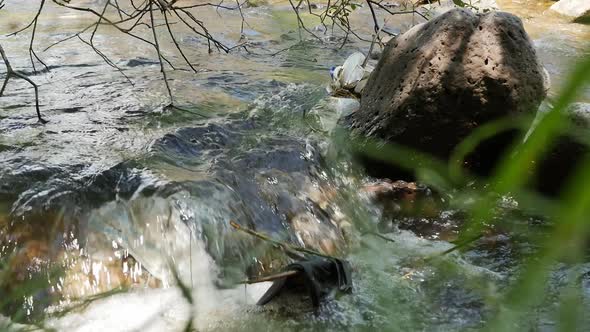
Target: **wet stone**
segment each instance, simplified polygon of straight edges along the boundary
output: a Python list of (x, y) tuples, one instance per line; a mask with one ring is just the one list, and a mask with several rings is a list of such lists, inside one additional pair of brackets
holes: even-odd
[[(156, 261), (161, 251), (149, 249), (177, 231), (187, 236), (193, 234), (204, 242), (208, 252), (220, 266), (219, 275), (223, 278), (232, 274), (231, 269), (241, 268), (253, 276), (263, 273), (265, 266), (284, 267), (285, 259), (277, 261), (275, 257), (259, 255), (261, 265), (252, 265), (252, 254), (248, 249), (259, 245), (251, 238), (236, 235), (228, 226), (231, 220), (281, 240), (333, 254), (343, 251), (345, 247), (343, 235), (333, 219), (329, 203), (316, 201), (305, 194), (317, 187), (329, 187), (329, 183), (319, 176), (322, 160), (313, 142), (284, 133), (274, 133), (261, 136), (253, 134), (267, 129), (262, 115), (253, 119), (237, 116), (232, 119), (225, 119), (177, 129), (153, 141), (143, 158), (121, 163), (100, 172), (88, 173), (88, 165), (76, 165), (68, 167), (49, 167), (42, 165), (1, 173), (3, 194), (13, 197), (10, 217), (20, 231), (20, 242), (26, 242), (36, 235), (31, 229), (41, 230), (55, 220), (60, 220), (57, 231), (73, 231), (83, 247), (87, 244), (97, 248), (106, 247), (113, 241), (124, 247), (129, 247), (133, 257), (149, 272), (156, 272), (159, 268), (157, 264), (150, 264), (145, 258)], [(173, 209), (173, 221), (167, 221), (163, 232), (152, 233), (146, 228), (151, 220), (166, 220)], [(194, 174), (193, 179), (169, 179), (165, 174), (188, 172)], [(146, 243), (143, 249), (133, 247), (141, 238)], [(50, 245), (59, 247), (61, 239)]]
[(448, 210), (443, 198), (427, 187), (413, 182), (397, 181), (393, 182), (385, 180), (365, 185), (364, 190), (368, 195), (371, 201), (380, 208), (380, 220), (379, 229), (383, 232), (389, 232), (396, 229), (409, 230), (422, 237), (430, 239), (440, 239), (453, 240), (457, 235), (460, 225), (460, 217), (458, 212)]
[(131, 67), (146, 66), (158, 65), (159, 63), (156, 61), (150, 59), (144, 58), (135, 58), (137, 59), (132, 59), (127, 61), (126, 64), (127, 67)]

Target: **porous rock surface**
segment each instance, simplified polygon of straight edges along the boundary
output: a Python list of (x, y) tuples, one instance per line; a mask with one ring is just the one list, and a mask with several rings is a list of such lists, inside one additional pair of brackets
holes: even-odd
[[(534, 114), (545, 95), (543, 69), (519, 18), (509, 13), (495, 12), (479, 15), (463, 9), (454, 9), (424, 24), (418, 25), (388, 43), (362, 94), (360, 109), (345, 120), (355, 134), (404, 145), (433, 155), (442, 159), (447, 159), (455, 147), (477, 127), (487, 122), (507, 116), (515, 116), (525, 113)], [(472, 163), (475, 167), (489, 168), (489, 164), (511, 140), (512, 136), (487, 145), (489, 149), (473, 156)], [(377, 176), (389, 176), (379, 169)]]

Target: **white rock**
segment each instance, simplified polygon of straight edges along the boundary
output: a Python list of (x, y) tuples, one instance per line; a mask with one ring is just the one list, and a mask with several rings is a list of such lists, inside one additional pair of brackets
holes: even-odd
[(346, 116), (356, 111), (360, 108), (360, 103), (357, 99), (349, 98), (333, 98), (334, 106), (340, 118), (341, 117)]
[[(457, 6), (453, 0), (441, 0), (439, 1), (434, 1), (430, 4), (424, 5), (423, 8), (427, 10), (427, 14), (432, 17), (438, 16), (452, 9), (457, 8), (462, 6)], [(461, 1), (466, 4), (462, 8), (470, 9), (477, 13), (483, 13), (494, 10), (499, 10), (499, 7), (495, 0), (465, 0)]]
[(590, 18), (590, 0), (560, 0), (551, 6), (550, 9), (559, 13), (566, 16), (573, 17), (575, 20), (583, 18)]

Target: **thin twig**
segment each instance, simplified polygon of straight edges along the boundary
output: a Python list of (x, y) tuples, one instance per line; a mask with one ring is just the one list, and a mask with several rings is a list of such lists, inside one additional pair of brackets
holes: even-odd
[(309, 30), (305, 25), (301, 17), (300, 18), (299, 7), (299, 3), (296, 7), (292, 1), (293, 0), (289, 0), (289, 2), (291, 6), (297, 17), (298, 26), (299, 30), (299, 34), (300, 40), (302, 40), (301, 29), (305, 30), (306, 32), (321, 42), (323, 40), (322, 39)]
[(301, 247), (295, 246), (275, 240), (266, 235), (247, 228), (245, 228), (233, 221), (230, 221), (230, 225), (235, 229), (246, 233), (256, 237), (260, 239), (271, 243), (276, 246), (281, 248), (289, 253), (298, 252), (331, 259), (335, 258), (332, 256), (326, 255), (313, 250)]
[(371, 231), (363, 233), (363, 235), (372, 235), (374, 236), (382, 239), (389, 242), (395, 243), (396, 241), (384, 235), (377, 232), (374, 232)]
[(170, 101), (170, 105), (174, 104), (173, 96), (168, 82), (166, 73), (162, 59), (160, 48), (155, 27), (154, 25), (153, 8), (153, 2), (150, 2), (150, 6), (149, 10), (150, 16), (150, 22), (151, 22), (154, 41), (154, 46), (156, 50), (158, 57), (161, 72), (163, 76), (164, 81), (169, 97)]
[(45, 52), (55, 46), (72, 39), (77, 37), (81, 35), (81, 34), (85, 32), (89, 29), (93, 27), (96, 23), (92, 23), (94, 24), (88, 26), (80, 31), (72, 35), (59, 40), (56, 42), (55, 42), (44, 49), (43, 52)]
[(374, 31), (377, 36), (380, 30), (380, 28), (377, 19), (374, 9), (370, 0), (366, 0), (366, 2), (370, 10), (372, 17), (374, 25)]
[(98, 49), (91, 43), (85, 40), (79, 35), (77, 35), (78, 39), (83, 43), (87, 45), (92, 48), (94, 52), (102, 58), (105, 63), (115, 69), (133, 86), (134, 86), (134, 84), (132, 80), (126, 75), (120, 67), (119, 67), (111, 60), (101, 51)]
[(470, 238), (462, 241), (458, 243), (454, 246), (452, 248), (448, 249), (438, 255), (441, 256), (446, 255), (455, 251), (463, 248), (473, 243), (482, 238), (483, 238), (484, 234), (480, 234)]
[(384, 23), (379, 29), (373, 37), (369, 50), (361, 66), (362, 68), (366, 68), (366, 66), (373, 50), (375, 42), (377, 41), (379, 37), (379, 33), (381, 32), (387, 21), (385, 20), (384, 19)]
[(177, 49), (189, 67), (196, 73), (198, 72), (196, 68), (193, 66), (184, 53), (182, 49), (178, 43), (171, 28), (167, 15), (166, 11), (164, 11), (163, 14), (165, 20), (165, 24), (169, 33), (170, 36)]
[(241, 6), (239, 2), (239, 0), (236, 0), (237, 7), (239, 11), (239, 13), (241, 17), (241, 19), (240, 40), (244, 37), (244, 30), (245, 18), (243, 14)]
[(220, 49), (227, 53), (229, 52), (229, 48), (217, 40), (210, 34), (208, 30), (205, 26), (202, 21), (196, 19), (194, 15), (186, 10), (181, 9), (179, 10), (188, 17), (202, 29), (203, 33), (197, 31), (195, 27), (186, 22), (178, 12), (179, 8), (173, 7), (172, 9), (180, 20), (188, 27), (196, 33), (206, 38), (208, 43), (209, 53), (212, 53), (211, 42), (215, 45), (218, 50)]
[[(132, 37), (150, 45), (154, 47), (157, 46), (153, 42), (134, 34), (129, 31), (127, 31), (121, 27), (115, 22), (112, 21), (105, 17), (102, 17), (99, 13), (94, 10), (90, 8), (78, 7), (69, 5), (61, 2), (57, 0), (53, 0), (53, 2), (63, 7), (79, 11), (86, 12), (90, 13), (100, 18), (110, 25), (114, 27), (118, 30)], [(167, 62), (173, 69), (174, 67), (171, 62), (167, 60), (164, 56), (161, 56), (163, 60)], [(151, 13), (151, 7), (150, 10)]]
[(121, 8), (118, 3), (118, 0), (114, 0), (114, 1), (112, 4), (109, 0), (108, 3), (109, 4), (114, 7), (117, 11), (121, 20), (123, 20), (123, 15), (125, 15), (129, 17), (130, 15), (123, 10)]
[(48, 122), (42, 118), (40, 110), (39, 101), (39, 97), (38, 88), (37, 84), (30, 79), (26, 76), (14, 70), (13, 69), (8, 59), (2, 46), (0, 44), (0, 55), (5, 63), (6, 69), (6, 77), (0, 90), (0, 97), (2, 97), (6, 87), (11, 77), (19, 78), (24, 80), (33, 86), (35, 93), (35, 104), (38, 120), (40, 123), (44, 124)]
[(428, 20), (428, 18), (418, 11), (413, 8), (412, 10), (400, 11), (394, 12), (396, 11), (392, 11), (381, 3), (382, 2), (378, 2), (371, 0), (366, 0), (371, 3), (375, 5), (386, 12), (391, 15), (412, 14), (416, 14), (422, 17), (423, 19)]
[(40, 63), (44, 66), (46, 71), (50, 71), (49, 70), (48, 66), (39, 58), (34, 50), (33, 45), (36, 33), (36, 30), (39, 16), (40, 16), (43, 10), (46, 0), (42, 0), (36, 14), (32, 21), (28, 25), (21, 29), (7, 35), (8, 36), (16, 36), (17, 34), (26, 30), (32, 26), (32, 32), (29, 45), (29, 55), (30, 59), (33, 69), (34, 73), (37, 73), (37, 71), (33, 57)]
[[(224, 2), (223, 1), (219, 3), (221, 4), (207, 3), (203, 3), (191, 5), (181, 6), (176, 6), (173, 8), (180, 9), (191, 9), (201, 7), (214, 7), (217, 9), (235, 10), (239, 8), (235, 7), (231, 7), (220, 5)], [(172, 8), (172, 6), (169, 7)]]
[(252, 284), (270, 281), (272, 281), (296, 275), (302, 272), (294, 270), (288, 270), (290, 271), (281, 272), (273, 275), (257, 278), (244, 280), (239, 283), (242, 284)]

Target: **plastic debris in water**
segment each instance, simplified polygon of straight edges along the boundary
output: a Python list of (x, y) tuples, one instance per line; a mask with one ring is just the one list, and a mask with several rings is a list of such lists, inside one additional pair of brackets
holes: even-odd
[(369, 76), (373, 69), (374, 68), (365, 64), (365, 55), (359, 52), (355, 52), (347, 58), (342, 66), (332, 67), (330, 70), (332, 81), (328, 88), (328, 92), (334, 95), (346, 95), (347, 90), (352, 96), (356, 95), (360, 95), (367, 81)]
[(349, 263), (344, 260), (333, 258), (319, 257), (315, 257), (311, 259), (298, 261), (287, 266), (283, 272), (276, 275), (277, 277), (272, 285), (256, 304), (261, 305), (265, 305), (280, 295), (288, 292), (292, 293), (307, 292), (314, 308), (319, 307), (321, 300), (327, 296), (336, 292), (348, 293), (352, 291), (352, 284), (351, 269)]

